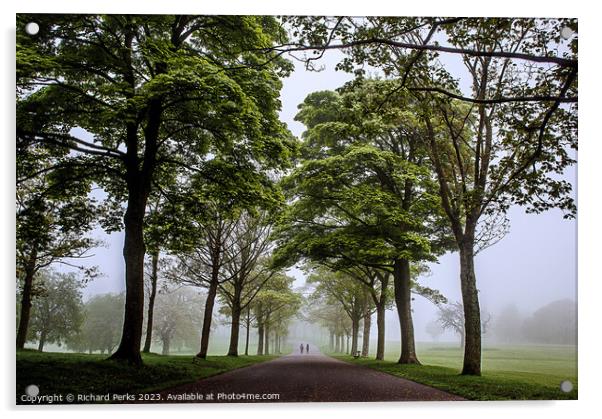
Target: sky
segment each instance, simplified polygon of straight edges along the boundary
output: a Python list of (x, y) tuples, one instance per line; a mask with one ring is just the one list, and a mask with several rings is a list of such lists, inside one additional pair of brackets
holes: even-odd
[[(538, 215), (526, 214), (522, 208), (512, 207), (508, 214), (510, 221), (510, 232), (502, 241), (480, 253), (475, 259), (478, 288), (483, 311), (494, 313), (498, 312), (507, 305), (513, 303), (525, 314), (529, 314), (547, 303), (564, 298), (576, 299), (576, 222), (563, 219), (560, 211), (554, 210)], [(300, 136), (304, 130), (304, 125), (294, 120), (299, 105), (310, 92), (337, 88), (352, 79), (352, 75), (333, 69), (342, 56), (340, 51), (328, 51), (322, 60), (323, 70), (319, 72), (306, 71), (303, 64), (294, 60), (295, 70), (291, 76), (283, 80), (281, 118), (295, 136)], [(105, 242), (106, 246), (92, 250), (93, 255), (85, 263), (99, 266), (104, 276), (89, 283), (85, 291), (85, 296), (106, 292), (121, 292), (124, 288), (124, 266), (122, 254), (123, 233), (106, 234), (99, 229), (93, 233)], [(458, 253), (448, 253), (440, 258), (438, 263), (430, 264), (431, 274), (420, 279), (420, 284), (440, 290), (450, 301), (461, 301)], [(434, 304), (417, 295), (413, 303), (416, 340), (429, 340), (425, 330), (426, 323), (436, 318), (437, 310)], [(454, 56), (443, 56), (442, 60), (450, 71), (461, 78), (460, 86), (466, 91), (468, 84), (463, 78), (465, 72), (460, 60)], [(399, 339), (399, 326), (395, 312), (388, 312), (387, 317), (387, 339)], [(288, 272), (296, 278), (294, 286), (301, 287), (305, 282), (304, 273), (294, 268)], [(576, 186), (576, 166), (566, 173), (566, 177)]]

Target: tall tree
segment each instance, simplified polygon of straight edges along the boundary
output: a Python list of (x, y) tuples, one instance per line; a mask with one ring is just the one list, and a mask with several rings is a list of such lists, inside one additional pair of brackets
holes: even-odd
[(160, 260), (161, 254), (161, 250), (166, 248), (166, 242), (169, 237), (169, 219), (163, 213), (171, 208), (165, 198), (158, 190), (149, 199), (147, 214), (145, 220), (145, 226), (144, 237), (147, 248), (147, 252), (150, 256), (150, 260), (146, 267), (146, 275), (145, 288), (148, 299), (146, 317), (146, 331), (144, 345), (142, 351), (144, 353), (149, 353), (151, 348), (153, 327), (155, 302), (158, 290), (159, 274), (161, 266)]
[(402, 332), (400, 363), (419, 363), (415, 351), (411, 304), (411, 290), (413, 286), (410, 263), (425, 260), (432, 260), (450, 246), (449, 233), (422, 142), (426, 134), (418, 125), (413, 110), (419, 105), (409, 97), (398, 97), (379, 111), (370, 106), (382, 100), (390, 82), (360, 79), (348, 84), (338, 92), (316, 92), (306, 98), (297, 117), (307, 125), (308, 129), (304, 134), (306, 161), (290, 175), (285, 184), (294, 199), (281, 230), (283, 239), (280, 253), (284, 259), (291, 254), (317, 260), (338, 259), (336, 269), (356, 265), (390, 271), (393, 279), (397, 309)]
[(209, 215), (204, 210), (199, 217), (188, 217), (188, 229), (190, 240), (180, 244), (176, 250), (176, 268), (169, 274), (175, 282), (187, 285), (207, 288), (207, 294), (204, 309), (200, 348), (197, 357), (205, 359), (208, 351), (214, 305), (220, 284), (232, 280), (232, 275), (224, 269), (235, 254), (226, 251), (236, 243), (229, 239), (234, 232), (235, 220), (226, 215), (215, 203), (208, 203)]
[(258, 293), (277, 271), (270, 270), (267, 259), (271, 250), (270, 234), (272, 229), (272, 222), (267, 212), (263, 212), (253, 215), (247, 212), (243, 212), (235, 224), (230, 238), (232, 244), (225, 253), (229, 262), (224, 266), (230, 280), (220, 283), (220, 291), (231, 315), (231, 330), (229, 347), (227, 355), (232, 356), (238, 356), (238, 348), (241, 314), (251, 304)]
[[(278, 120), (280, 76), (286, 74), (291, 66), (272, 54), (259, 51), (285, 36), (273, 18), (245, 16), (93, 15), (18, 15), (18, 26), (34, 20), (41, 26), (35, 38), (19, 34), (17, 41), (17, 74), (21, 88), (17, 109), (17, 134), (23, 143), (63, 148), (71, 151), (73, 161), (80, 162), (85, 158), (89, 169), (113, 200), (127, 203), (123, 219), (125, 232), (124, 247), (126, 295), (124, 324), (120, 345), (111, 358), (138, 365), (142, 363), (140, 352), (144, 305), (144, 254), (143, 226), (148, 197), (162, 169), (201, 173), (209, 183), (216, 182), (229, 172), (256, 172), (281, 167), (288, 159), (292, 148), (286, 128)], [(230, 157), (211, 159), (216, 153)]]

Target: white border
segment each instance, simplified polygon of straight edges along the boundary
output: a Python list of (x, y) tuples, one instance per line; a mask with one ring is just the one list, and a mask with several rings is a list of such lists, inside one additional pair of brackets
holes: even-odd
[[(2, 24), (2, 63), (0, 67), (2, 92), (0, 107), (2, 133), (0, 154), (2, 230), (1, 262), (4, 305), (2, 342), (4, 373), (0, 383), (1, 408), (6, 417), (23, 416), (79, 418), (83, 415), (92, 418), (137, 413), (149, 418), (163, 418), (171, 413), (181, 416), (198, 418), (220, 416), (247, 418), (285, 417), (315, 418), (325, 415), (344, 418), (365, 417), (371, 415), (417, 417), (423, 418), (447, 416), (467, 418), (504, 418), (529, 415), (549, 418), (592, 417), (599, 408), (596, 403), (599, 391), (600, 361), (598, 353), (601, 346), (599, 301), (602, 295), (598, 252), (601, 229), (600, 171), (602, 154), (600, 128), (600, 59), (599, 46), (600, 34), (599, 13), (591, 6), (568, 1), (543, 1), (507, 0), (475, 4), (465, 0), (420, 2), (372, 0), (368, 1), (318, 0), (305, 0), (293, 3), (280, 0), (224, 0), (217, 2), (162, 0), (133, 1), (121, 0), (83, 1), (79, 0), (22, 0), (13, 5), (3, 2), (0, 17)], [(16, 12), (145, 13), (299, 14), (350, 15), (535, 16), (557, 17), (561, 16), (578, 17), (580, 28), (580, 106), (579, 199), (579, 370), (579, 401), (555, 402), (378, 403), (319, 404), (187, 406), (176, 405), (160, 406), (106, 406), (14, 408), (14, 331), (14, 304), (12, 276), (14, 272), (14, 80), (14, 29)]]

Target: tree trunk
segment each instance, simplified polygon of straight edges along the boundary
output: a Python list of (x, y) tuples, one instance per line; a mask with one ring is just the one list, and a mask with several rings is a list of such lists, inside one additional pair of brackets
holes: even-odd
[(329, 331), (329, 350), (332, 351), (335, 349), (335, 346), (334, 342), (335, 336), (333, 331)]
[(354, 356), (358, 349), (358, 345), (359, 325), (359, 318), (352, 318), (352, 339), (351, 352)]
[(351, 353), (349, 351), (350, 347), (349, 346), (350, 337), (348, 334), (346, 337), (346, 348), (345, 353), (347, 354)]
[(145, 342), (144, 347), (142, 353), (149, 353), (151, 348), (152, 340), (153, 319), (154, 313), (154, 306), (156, 295), (158, 275), (158, 271), (159, 251), (157, 250), (153, 252), (152, 257), (151, 288), (151, 292), (149, 298), (149, 303), (147, 313), (147, 326)]
[(265, 332), (265, 342), (264, 353), (265, 355), (269, 355), (270, 354), (269, 349), (269, 328), (267, 324), (267, 323), (269, 320), (269, 316), (267, 316), (266, 319)]
[(336, 335), (335, 338), (335, 345), (334, 352), (336, 353), (340, 353), (341, 351), (341, 347), (340, 343), (341, 343), (340, 335)]
[(170, 346), (170, 339), (165, 339), (163, 340), (162, 355), (167, 355), (169, 354)]
[(362, 349), (361, 354), (363, 357), (367, 357), (369, 353), (370, 336), (371, 326), (371, 314), (369, 308), (364, 316), (363, 330), (363, 334)]
[(230, 356), (238, 356), (239, 330), (240, 332), (240, 317), (241, 313), (239, 292), (235, 290), (235, 295), (232, 302), (232, 316), (230, 340), (229, 349), (227, 355)]
[(264, 327), (263, 323), (259, 317), (258, 319), (258, 344), (257, 355), (263, 355), (264, 353)]
[(385, 344), (385, 321), (386, 307), (384, 302), (377, 305), (377, 341), (376, 360), (384, 360)]
[(46, 339), (46, 333), (45, 331), (41, 333), (38, 345), (38, 350), (39, 352), (43, 352), (44, 347)]
[(32, 303), (32, 294), (35, 271), (35, 265), (37, 258), (37, 250), (34, 246), (31, 257), (25, 271), (25, 276), (22, 290), (19, 325), (16, 340), (16, 349), (23, 349), (26, 342)]
[(128, 204), (124, 219), (125, 231), (123, 254), (125, 262), (125, 274), (126, 290), (124, 319), (121, 340), (116, 352), (109, 358), (117, 360), (125, 361), (133, 365), (142, 365), (142, 360), (140, 351), (144, 313), (144, 265), (145, 247), (143, 235), (143, 224), (149, 189), (143, 183), (143, 176), (137, 170), (135, 174), (128, 173)]
[(476, 278), (474, 268), (474, 240), (466, 239), (460, 247), (460, 269), (462, 297), (463, 301), (465, 325), (465, 333), (464, 358), (462, 375), (481, 375), (481, 330), (480, 309), (478, 295), (478, 291), (476, 287)]
[(401, 330), (401, 354), (398, 363), (403, 364), (420, 364), (416, 355), (415, 346), (413, 324), (411, 309), (411, 284), (410, 265), (408, 260), (404, 259), (396, 259), (394, 265), (394, 281), (395, 297)]
[(251, 308), (247, 307), (246, 324), (246, 330), (245, 349), (245, 356), (248, 356), (249, 343), (250, 331), (250, 309)]
[(203, 322), (202, 330), (201, 335), (201, 347), (199, 352), (196, 356), (205, 360), (207, 355), (211, 328), (212, 316), (213, 309), (218, 286), (218, 279), (217, 275), (212, 276), (212, 280), (208, 289), (208, 292), (205, 304)]

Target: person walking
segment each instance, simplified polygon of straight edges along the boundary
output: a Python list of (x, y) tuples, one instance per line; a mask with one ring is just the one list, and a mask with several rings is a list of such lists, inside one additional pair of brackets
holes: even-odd
[(303, 354), (304, 348), (304, 346), (302, 342), (300, 345), (300, 353)]
[(306, 347), (306, 353), (309, 353), (309, 344), (307, 344)]

